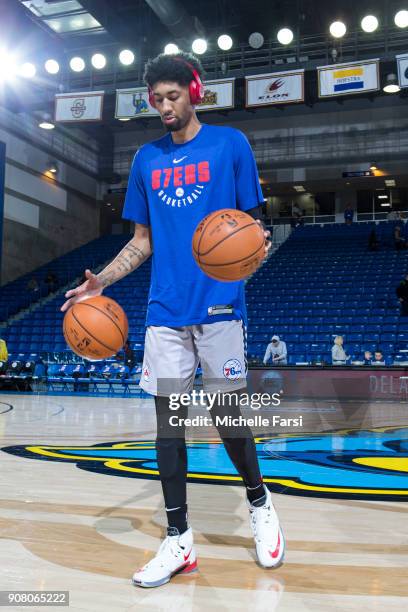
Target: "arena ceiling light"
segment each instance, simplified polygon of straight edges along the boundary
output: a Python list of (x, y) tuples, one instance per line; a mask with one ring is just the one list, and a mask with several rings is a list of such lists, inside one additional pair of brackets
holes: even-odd
[(4, 50), (0, 50), (0, 81), (4, 81), (11, 80), (16, 74), (17, 70), (15, 62), (13, 57), (8, 53)]
[(179, 49), (177, 45), (173, 43), (169, 43), (165, 46), (164, 51), (164, 53), (168, 55), (175, 54), (179, 53)]
[(20, 68), (19, 71), (19, 75), (25, 78), (32, 78), (34, 77), (36, 73), (36, 69), (35, 65), (29, 62), (25, 62)]
[(397, 12), (394, 18), (395, 25), (400, 28), (404, 28), (408, 27), (408, 10), (402, 10), (398, 12)]
[(377, 18), (373, 15), (367, 15), (362, 19), (361, 24), (363, 31), (370, 33), (374, 32), (378, 27), (379, 23)]
[(262, 34), (258, 32), (254, 32), (249, 36), (248, 41), (249, 45), (254, 49), (258, 49), (262, 47), (264, 43), (264, 38)]
[(278, 31), (277, 38), (280, 44), (285, 45), (290, 44), (293, 40), (294, 36), (292, 31), (288, 28), (283, 28)]
[(233, 44), (233, 40), (232, 39), (229, 35), (225, 34), (218, 36), (218, 38), (217, 43), (220, 49), (226, 51), (227, 51), (232, 48)]
[(194, 40), (192, 44), (192, 48), (193, 52), (199, 55), (200, 55), (204, 54), (207, 50), (208, 45), (206, 40), (199, 38)]
[(344, 36), (347, 30), (346, 25), (342, 22), (340, 21), (336, 21), (331, 24), (329, 29), (331, 34), (334, 38), (340, 38)]
[(375, 164), (371, 164), (369, 168), (370, 170), (374, 171), (378, 169), (376, 165)]
[(305, 188), (301, 185), (295, 185), (292, 187), (296, 190), (294, 191), (301, 192), (306, 192)]
[(41, 129), (50, 130), (54, 129), (55, 128), (55, 124), (51, 122), (48, 118), (44, 118), (38, 125)]
[(386, 78), (386, 82), (383, 88), (383, 91), (390, 94), (394, 93), (398, 93), (400, 90), (400, 88), (397, 77), (395, 74), (391, 73), (389, 74), (388, 74)]
[(60, 68), (59, 64), (56, 60), (52, 59), (48, 59), (45, 63), (44, 66), (46, 71), (50, 74), (56, 74), (59, 72)]
[(77, 72), (82, 72), (85, 68), (85, 61), (80, 57), (72, 57), (69, 64), (72, 71)]
[(92, 56), (91, 61), (93, 67), (98, 70), (103, 69), (106, 65), (107, 61), (105, 56), (101, 53), (97, 53)]
[(57, 162), (53, 160), (49, 160), (47, 168), (47, 171), (53, 174), (57, 174), (59, 169), (58, 166)]
[(131, 65), (134, 61), (135, 60), (135, 56), (133, 52), (129, 49), (125, 49), (119, 52), (119, 60), (123, 65), (127, 66)]

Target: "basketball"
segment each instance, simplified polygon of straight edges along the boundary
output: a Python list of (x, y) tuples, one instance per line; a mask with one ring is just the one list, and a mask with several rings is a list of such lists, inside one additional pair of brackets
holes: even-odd
[(264, 259), (265, 240), (263, 228), (247, 213), (233, 209), (223, 209), (214, 212), (204, 218), (197, 227), (193, 235), (192, 248), (195, 260), (203, 272), (212, 278), (221, 281), (236, 281), (244, 279), (256, 271)]
[(125, 312), (117, 302), (107, 296), (96, 296), (80, 302), (76, 303), (67, 311), (63, 321), (63, 330), (65, 339), (72, 351), (78, 355), (91, 360), (105, 359), (114, 355), (122, 348), (126, 341), (128, 333), (128, 321)]

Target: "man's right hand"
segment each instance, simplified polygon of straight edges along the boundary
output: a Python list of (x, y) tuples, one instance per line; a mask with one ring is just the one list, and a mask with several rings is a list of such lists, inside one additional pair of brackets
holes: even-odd
[(95, 296), (101, 295), (103, 291), (103, 287), (102, 283), (97, 276), (88, 269), (84, 272), (87, 280), (76, 288), (66, 292), (65, 297), (69, 299), (62, 305), (61, 310), (63, 312), (70, 308), (73, 304)]

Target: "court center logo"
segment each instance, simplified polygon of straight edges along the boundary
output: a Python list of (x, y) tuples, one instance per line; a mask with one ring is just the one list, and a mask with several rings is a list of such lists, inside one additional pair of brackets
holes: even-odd
[(223, 369), (223, 374), (225, 378), (232, 381), (236, 380), (241, 377), (242, 373), (242, 367), (241, 362), (237, 359), (230, 359), (225, 362)]
[[(378, 428), (366, 430), (346, 430), (316, 434), (263, 436), (255, 439), (260, 468), (264, 481), (272, 491), (284, 494), (334, 498), (408, 501), (408, 428)], [(90, 446), (13, 446), (2, 448), (3, 452), (26, 458), (73, 463), (79, 468), (90, 472), (135, 478), (159, 479), (154, 439), (101, 444)], [(236, 473), (221, 440), (188, 441), (188, 481), (199, 483), (212, 483), (242, 486), (242, 478)]]

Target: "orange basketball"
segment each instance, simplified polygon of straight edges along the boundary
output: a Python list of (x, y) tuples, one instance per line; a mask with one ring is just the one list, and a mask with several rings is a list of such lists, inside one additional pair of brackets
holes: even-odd
[(205, 217), (199, 224), (194, 232), (192, 246), (194, 258), (203, 272), (212, 278), (222, 281), (235, 281), (243, 279), (254, 273), (264, 259), (265, 240), (263, 229), (251, 216), (244, 212), (234, 209), (223, 209), (214, 212)]
[(128, 336), (128, 322), (126, 314), (118, 303), (106, 296), (96, 296), (75, 304), (67, 311), (63, 321), (63, 332), (67, 343), (75, 354), (93, 360), (98, 360), (114, 356), (123, 346)]

